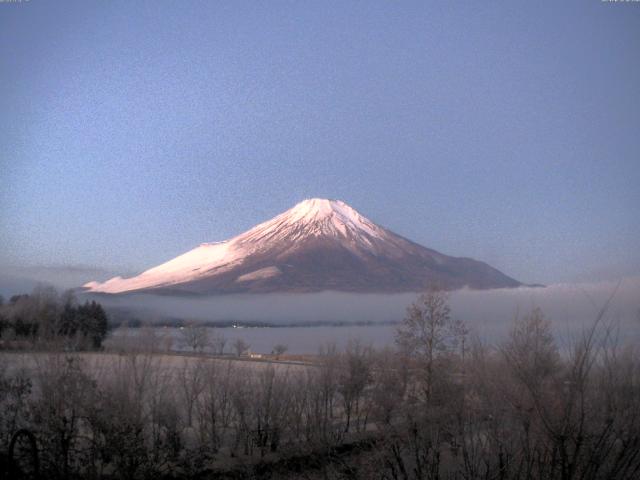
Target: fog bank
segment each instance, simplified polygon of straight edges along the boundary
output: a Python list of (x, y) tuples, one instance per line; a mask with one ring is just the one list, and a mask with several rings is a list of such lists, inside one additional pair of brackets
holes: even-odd
[[(313, 294), (232, 295), (209, 297), (172, 297), (143, 294), (120, 296), (99, 295), (95, 297), (108, 308), (131, 309), (140, 320), (151, 323), (169, 318), (203, 321), (267, 322), (277, 324), (324, 322), (399, 322), (404, 316), (408, 305), (417, 298), (417, 294), (357, 294), (325, 292)], [(514, 289), (500, 289), (484, 291), (462, 290), (451, 293), (450, 300), (453, 316), (464, 320), (471, 328), (485, 336), (493, 337), (504, 332), (515, 316), (539, 306), (553, 322), (555, 331), (561, 335), (591, 324), (606, 301), (616, 289), (617, 282), (600, 282), (598, 283), (558, 284), (540, 288), (526, 287)], [(640, 342), (640, 277), (629, 277), (621, 280), (607, 313), (607, 318), (617, 320), (625, 333)]]

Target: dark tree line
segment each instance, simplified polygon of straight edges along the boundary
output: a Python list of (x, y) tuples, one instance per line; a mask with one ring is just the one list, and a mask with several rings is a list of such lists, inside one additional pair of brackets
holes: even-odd
[(0, 345), (7, 347), (24, 345), (33, 346), (52, 346), (62, 343), (67, 347), (82, 349), (99, 349), (108, 332), (108, 318), (102, 306), (94, 301), (78, 302), (73, 292), (69, 291), (60, 295), (56, 290), (50, 287), (36, 287), (31, 294), (13, 295), (6, 304), (0, 298)]

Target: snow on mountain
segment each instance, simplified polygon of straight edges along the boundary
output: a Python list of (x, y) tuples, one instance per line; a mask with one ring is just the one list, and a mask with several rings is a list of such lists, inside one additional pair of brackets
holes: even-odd
[(377, 225), (342, 201), (315, 198), (302, 201), (289, 210), (227, 241), (215, 243), (205, 243), (186, 253), (132, 278), (115, 277), (103, 283), (89, 282), (83, 287), (91, 292), (116, 293), (139, 291), (153, 291), (159, 293), (194, 293), (203, 294), (247, 292), (344, 290), (349, 291), (418, 291), (435, 281), (451, 289), (466, 286), (476, 288), (488, 288), (520, 285), (519, 283), (485, 264), (469, 259), (449, 257), (411, 242)]

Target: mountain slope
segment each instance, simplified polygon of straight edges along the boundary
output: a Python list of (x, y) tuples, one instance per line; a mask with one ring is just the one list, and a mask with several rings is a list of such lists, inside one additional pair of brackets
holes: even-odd
[(484, 263), (467, 258), (450, 257), (412, 242), (374, 223), (341, 201), (321, 199), (309, 199), (298, 204), (291, 209), (226, 242), (206, 243), (176, 258), (128, 279), (117, 277), (102, 283), (90, 282), (84, 286), (88, 291), (108, 293), (150, 291), (158, 293), (207, 294), (252, 292), (309, 292), (327, 290), (367, 292), (391, 292), (420, 291), (433, 282), (450, 289), (467, 287), (479, 289), (520, 286), (519, 282)]

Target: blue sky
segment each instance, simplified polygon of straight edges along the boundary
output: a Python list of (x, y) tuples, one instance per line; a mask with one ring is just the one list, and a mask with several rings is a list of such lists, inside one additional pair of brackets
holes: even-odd
[(413, 240), (448, 254), (478, 258), (523, 281), (549, 283), (640, 274), (640, 4), (593, 1), (533, 2), (362, 2), (56, 1), (32, 0), (0, 5), (0, 264), (15, 267), (92, 267), (131, 273), (156, 265), (204, 242), (227, 239), (311, 196), (342, 199), (373, 220)]

